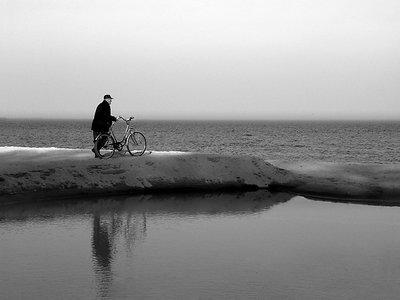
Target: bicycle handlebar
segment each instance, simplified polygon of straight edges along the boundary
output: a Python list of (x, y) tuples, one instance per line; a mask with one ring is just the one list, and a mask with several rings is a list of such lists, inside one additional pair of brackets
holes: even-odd
[(119, 116), (118, 119), (121, 119), (125, 121), (126, 122), (128, 122), (132, 120), (133, 119), (135, 118), (131, 116), (128, 120), (124, 118), (121, 116)]

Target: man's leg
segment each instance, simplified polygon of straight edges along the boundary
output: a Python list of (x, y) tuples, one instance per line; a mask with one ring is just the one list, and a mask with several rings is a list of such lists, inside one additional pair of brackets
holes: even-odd
[[(96, 139), (98, 136), (99, 135), (102, 133), (100, 132), (93, 131), (93, 143), (95, 143)], [(94, 147), (96, 146), (94, 145), (93, 149), (92, 147), (92, 152), (96, 153), (95, 154), (96, 159), (98, 156), (95, 151)]]

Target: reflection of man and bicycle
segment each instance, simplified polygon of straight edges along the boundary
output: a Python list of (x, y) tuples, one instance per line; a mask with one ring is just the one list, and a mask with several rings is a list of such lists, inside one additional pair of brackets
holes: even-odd
[(124, 250), (129, 253), (133, 252), (134, 245), (141, 241), (143, 241), (146, 235), (146, 216), (145, 212), (137, 214), (132, 212), (118, 212), (113, 211), (101, 213), (99, 212), (93, 215), (92, 250), (94, 269), (98, 287), (98, 292), (101, 297), (106, 297), (111, 286), (113, 277), (112, 266), (114, 259), (118, 252), (118, 247), (124, 247)]
[(112, 285), (114, 276), (113, 268), (119, 255), (125, 253), (134, 260), (134, 248), (142, 243), (150, 232), (152, 222), (156, 222), (169, 216), (174, 219), (181, 218), (199, 219), (213, 217), (253, 214), (270, 209), (274, 205), (290, 200), (293, 196), (285, 193), (272, 194), (264, 190), (251, 192), (233, 193), (212, 193), (208, 194), (200, 193), (161, 194), (129, 196), (124, 199), (116, 200), (105, 200), (97, 203), (93, 217), (92, 248), (92, 255), (98, 290), (101, 297), (106, 298)]
[[(65, 215), (72, 220), (79, 220), (82, 236), (88, 236), (83, 244), (68, 245), (77, 253), (81, 253), (80, 261), (92, 258), (88, 262), (92, 265), (96, 286), (96, 293), (99, 298), (107, 298), (118, 283), (116, 281), (121, 270), (121, 262), (129, 265), (133, 273), (135, 264), (140, 263), (135, 260), (139, 245), (143, 246), (142, 250), (147, 249), (144, 243), (149, 238), (152, 243), (161, 243), (157, 250), (163, 252), (162, 243), (157, 235), (157, 228), (166, 222), (182, 222), (182, 220), (198, 220), (231, 216), (242, 216), (256, 214), (268, 210), (273, 206), (290, 200), (293, 196), (288, 194), (272, 194), (265, 190), (237, 193), (187, 193), (123, 196), (94, 199), (83, 199), (67, 201), (57, 201), (29, 204), (5, 208), (0, 211), (0, 225), (14, 224), (17, 222), (21, 228), (27, 228), (34, 227), (38, 224), (43, 227), (48, 228), (49, 232), (60, 230), (55, 224), (65, 224)], [(52, 238), (45, 241), (51, 246)], [(84, 224), (90, 224), (89, 229)], [(25, 247), (31, 247), (27, 243)]]
[[(93, 133), (94, 146), (91, 151), (94, 152), (96, 158), (111, 158), (117, 149), (120, 153), (126, 145), (129, 154), (133, 156), (140, 156), (144, 154), (147, 144), (145, 136), (140, 132), (134, 130), (130, 123), (133, 119), (133, 117), (126, 119), (121, 116), (117, 118), (111, 115), (111, 105), (113, 98), (109, 95), (105, 95), (102, 102), (97, 106), (92, 123), (91, 129)], [(118, 141), (113, 131), (112, 124), (118, 120), (122, 120), (127, 124), (122, 139)]]

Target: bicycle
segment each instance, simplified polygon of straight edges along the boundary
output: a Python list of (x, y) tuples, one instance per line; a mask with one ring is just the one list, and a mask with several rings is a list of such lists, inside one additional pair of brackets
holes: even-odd
[(134, 118), (132, 117), (126, 119), (120, 116), (119, 116), (117, 120), (120, 119), (125, 120), (126, 124), (125, 132), (121, 141), (117, 141), (117, 139), (113, 131), (111, 125), (109, 132), (100, 134), (96, 137), (95, 142), (94, 150), (96, 154), (99, 158), (103, 158), (107, 159), (112, 157), (116, 150), (122, 151), (125, 145), (127, 145), (127, 149), (131, 156), (139, 156), (143, 155), (146, 150), (147, 146), (147, 142), (145, 137), (142, 133), (137, 131), (133, 131), (133, 129), (130, 125), (130, 121)]

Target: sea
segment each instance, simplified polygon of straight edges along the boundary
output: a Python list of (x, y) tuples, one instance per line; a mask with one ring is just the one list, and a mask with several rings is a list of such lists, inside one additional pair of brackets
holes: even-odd
[[(135, 130), (143, 133), (146, 137), (149, 151), (182, 151), (237, 155), (248, 155), (260, 157), (267, 161), (281, 160), (286, 161), (315, 160), (330, 162), (351, 163), (368, 163), (387, 164), (400, 162), (400, 121), (171, 121), (149, 120), (134, 120), (131, 124)], [(56, 120), (34, 119), (0, 119), (0, 146), (49, 147), (91, 149), (93, 142), (92, 133), (90, 129), (91, 120)], [(126, 124), (120, 120), (114, 124), (113, 128), (118, 138), (122, 137)]]

